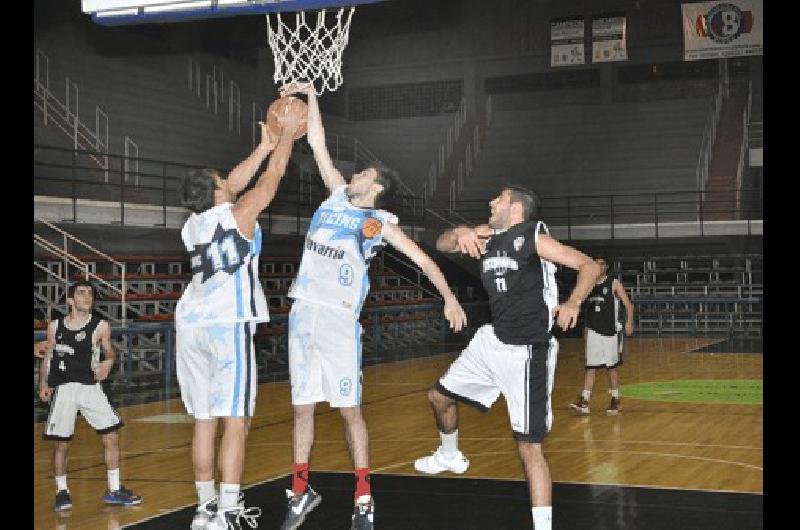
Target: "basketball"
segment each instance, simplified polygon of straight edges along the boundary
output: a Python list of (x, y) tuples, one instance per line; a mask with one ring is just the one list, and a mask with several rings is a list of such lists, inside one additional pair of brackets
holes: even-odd
[(382, 227), (382, 223), (377, 219), (372, 217), (367, 219), (364, 223), (362, 227), (362, 232), (366, 238), (372, 238), (376, 236), (380, 233)]
[(305, 102), (298, 98), (289, 96), (276, 99), (270, 104), (267, 114), (267, 125), (274, 138), (280, 137), (281, 127), (278, 121), (278, 117), (290, 113), (297, 113), (301, 115), (301, 122), (299, 127), (294, 136), (294, 141), (300, 138), (306, 133), (307, 127), (307, 114), (308, 110)]

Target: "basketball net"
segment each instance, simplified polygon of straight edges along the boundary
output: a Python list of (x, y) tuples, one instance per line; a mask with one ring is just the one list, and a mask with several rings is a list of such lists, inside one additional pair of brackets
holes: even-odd
[(276, 84), (281, 85), (295, 82), (304, 83), (313, 83), (315, 92), (320, 96), (326, 90), (333, 92), (342, 84), (343, 78), (341, 73), (342, 53), (349, 40), (349, 28), (355, 7), (342, 7), (332, 13), (325, 9), (315, 12), (283, 13), (267, 13), (268, 42), (273, 53), (275, 69), (273, 79)]

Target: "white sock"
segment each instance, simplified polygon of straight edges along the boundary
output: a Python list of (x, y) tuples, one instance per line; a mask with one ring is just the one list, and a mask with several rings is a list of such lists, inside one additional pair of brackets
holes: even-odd
[(66, 475), (62, 475), (60, 476), (55, 476), (55, 478), (57, 486), (57, 491), (60, 491), (65, 490), (69, 491), (67, 485), (67, 479)]
[(109, 491), (114, 492), (120, 490), (120, 472), (119, 468), (107, 471)]
[(214, 480), (209, 481), (196, 481), (195, 483), (197, 491), (199, 503), (201, 504), (216, 495), (215, 485)]
[(440, 433), (442, 452), (445, 456), (451, 456), (455, 455), (458, 451), (458, 430), (456, 429), (450, 434)]
[(221, 510), (227, 508), (236, 506), (238, 503), (238, 499), (240, 488), (240, 484), (230, 484), (220, 483), (220, 490), (219, 509)]
[(620, 396), (618, 387), (617, 389), (612, 389), (609, 391), (612, 397), (617, 398), (617, 400)]
[(552, 530), (552, 506), (546, 506), (542, 507), (532, 507), (532, 513), (534, 526), (532, 527), (536, 530)]
[(582, 393), (582, 397), (587, 401), (589, 401), (591, 393), (591, 391), (589, 390), (583, 390)]

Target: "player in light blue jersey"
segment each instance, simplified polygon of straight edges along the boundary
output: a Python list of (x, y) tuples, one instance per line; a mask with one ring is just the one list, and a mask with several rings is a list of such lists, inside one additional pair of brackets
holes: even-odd
[(292, 84), (281, 88), (281, 96), (304, 93), (308, 101), (308, 139), (324, 183), (331, 194), (319, 207), (312, 218), (306, 238), (300, 268), (289, 294), (294, 299), (289, 320), (289, 361), (294, 423), (293, 449), (294, 463), (292, 490), (287, 492), (288, 508), (282, 529), (289, 530), (300, 526), (308, 513), (320, 503), (322, 497), (308, 486), (309, 458), (314, 436), (314, 411), (316, 403), (324, 401), (339, 409), (345, 423), (346, 435), (356, 474), (355, 503), (351, 524), (352, 529), (373, 529), (374, 506), (369, 481), (367, 428), (361, 412), (361, 327), (358, 319), (369, 288), (368, 268), (371, 259), (384, 244), (388, 243), (409, 257), (429, 278), (444, 299), (444, 316), (456, 333), (466, 324), (466, 317), (438, 267), (399, 227), (397, 217), (382, 208), (389, 204), (397, 190), (398, 180), (388, 169), (377, 163), (352, 176), (349, 185), (335, 167), (327, 150), (321, 116), (315, 92), (311, 85)]
[[(272, 138), (265, 124), (261, 123), (262, 137), (261, 144), (224, 179), (213, 169), (193, 170), (183, 177), (178, 192), (182, 203), (194, 212), (185, 223), (181, 235), (190, 258), (193, 275), (176, 308), (176, 355), (177, 373), (182, 398), (187, 410), (195, 418), (192, 454), (199, 503), (191, 526), (193, 530), (240, 530), (242, 517), (251, 527), (260, 513), (258, 508), (245, 509), (239, 498), (246, 439), (255, 405), (257, 377), (253, 339), (256, 323), (269, 320), (268, 306), (258, 278), (258, 258), (261, 247), (261, 231), (256, 218), (269, 205), (285, 172), (293, 144), (293, 136), (300, 123), (300, 116), (290, 113), (278, 117), (282, 129), (279, 138)], [(224, 430), (218, 456), (221, 481), (217, 498), (213, 476), (215, 438), (218, 418), (223, 418)], [(237, 198), (271, 151), (267, 168), (259, 177), (254, 187)]]

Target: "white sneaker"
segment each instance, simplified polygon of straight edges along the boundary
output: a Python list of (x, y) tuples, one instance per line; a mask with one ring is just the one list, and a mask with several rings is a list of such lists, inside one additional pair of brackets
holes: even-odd
[(215, 496), (198, 505), (195, 514), (191, 523), (191, 530), (204, 530), (207, 524), (213, 517), (217, 510), (217, 504), (218, 498)]
[(469, 461), (460, 450), (454, 455), (447, 457), (443, 454), (441, 445), (432, 455), (420, 458), (415, 461), (415, 468), (419, 473), (433, 474), (437, 474), (444, 471), (449, 471), (458, 474), (464, 473), (469, 468)]

